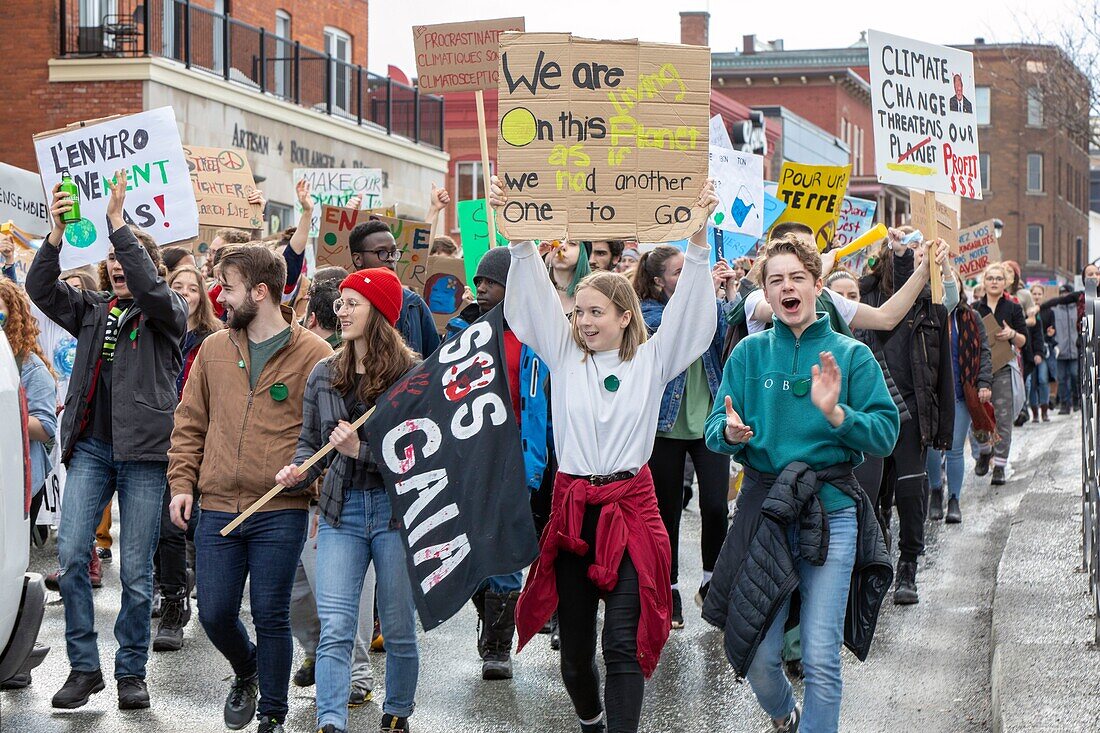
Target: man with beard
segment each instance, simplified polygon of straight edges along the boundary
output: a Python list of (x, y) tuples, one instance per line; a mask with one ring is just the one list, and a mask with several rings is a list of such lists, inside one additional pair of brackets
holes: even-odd
[[(199, 621), (216, 648), (228, 659), (235, 675), (224, 706), (224, 725), (233, 731), (246, 727), (259, 712), (259, 733), (281, 733), (286, 712), (292, 653), (289, 613), (292, 584), (307, 532), (309, 492), (283, 492), (226, 537), (219, 534), (226, 525), (268, 491), (272, 478), (294, 453), (302, 423), (302, 406), (306, 381), (314, 366), (332, 352), (326, 341), (296, 323), (292, 310), (279, 304), (287, 276), (283, 258), (265, 246), (246, 245), (226, 251), (219, 260), (220, 303), (226, 308), (229, 328), (207, 338), (192, 367), (176, 416), (169, 457), (168, 480), (172, 495), (171, 518), (177, 526), (186, 527), (197, 494), (202, 496), (202, 510), (195, 534)], [(238, 617), (246, 578), (249, 582), (251, 612), (258, 639), (254, 645)]]

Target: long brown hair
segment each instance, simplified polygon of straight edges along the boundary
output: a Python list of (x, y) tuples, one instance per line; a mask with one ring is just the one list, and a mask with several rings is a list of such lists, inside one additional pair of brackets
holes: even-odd
[(43, 353), (38, 343), (39, 329), (37, 321), (31, 312), (29, 302), (24, 292), (13, 282), (6, 278), (0, 278), (0, 297), (8, 309), (8, 316), (3, 328), (16, 358), (22, 360), (32, 353), (40, 358), (52, 375), (56, 378), (50, 362)]
[(185, 275), (192, 275), (200, 291), (199, 304), (194, 314), (188, 316), (188, 330), (212, 333), (221, 329), (224, 325), (214, 314), (213, 307), (205, 287), (205, 279), (199, 269), (193, 266), (182, 266), (173, 271), (169, 277), (168, 284), (170, 288), (178, 280)]
[[(623, 334), (623, 338), (619, 350), (619, 356), (622, 361), (628, 361), (632, 359), (641, 345), (646, 342), (648, 335), (642, 315), (638, 296), (627, 278), (621, 274), (605, 271), (599, 271), (589, 275), (580, 282), (577, 288), (577, 293), (586, 288), (591, 288), (608, 298), (620, 314), (629, 311), (633, 314)], [(585, 352), (585, 360), (591, 352), (580, 333), (578, 319), (574, 317), (572, 323), (572, 333), (575, 343)]]
[[(365, 404), (371, 404), (414, 365), (418, 359), (417, 355), (405, 342), (399, 331), (374, 307), (370, 305), (363, 338), (369, 347), (360, 362), (366, 369), (361, 376), (357, 393), (358, 399)], [(354, 387), (357, 378), (356, 367), (354, 362), (355, 350), (352, 343), (344, 343), (329, 360), (333, 387), (344, 396)]]
[(660, 301), (664, 301), (665, 297), (661, 289), (654, 283), (654, 278), (663, 277), (667, 262), (676, 255), (683, 253), (678, 249), (670, 245), (662, 244), (649, 251), (642, 254), (633, 275), (633, 288), (639, 300), (651, 299)]

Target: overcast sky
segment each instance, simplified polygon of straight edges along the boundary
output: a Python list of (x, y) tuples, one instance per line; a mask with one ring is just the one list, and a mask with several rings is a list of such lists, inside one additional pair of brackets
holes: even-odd
[[(830, 3), (819, 0), (798, 0), (750, 2), (745, 0), (683, 0), (671, 3), (666, 0), (557, 0), (553, 2), (534, 2), (527, 0), (369, 0), (369, 69), (384, 76), (389, 63), (398, 66), (411, 78), (416, 74), (411, 27), (416, 25), (502, 17), (525, 16), (527, 31), (563, 31), (586, 37), (605, 39), (633, 38), (662, 42), (679, 42), (679, 11), (710, 10), (710, 46), (715, 52), (739, 50), (745, 33), (767, 40), (783, 38), (787, 49), (847, 47), (857, 41), (861, 30), (872, 28), (935, 43), (971, 43), (975, 37), (984, 37), (988, 43), (1018, 41), (1034, 33), (1036, 1), (1023, 0), (884, 0), (842, 0)], [(1071, 0), (1045, 0), (1040, 21), (1053, 28), (1071, 18)]]

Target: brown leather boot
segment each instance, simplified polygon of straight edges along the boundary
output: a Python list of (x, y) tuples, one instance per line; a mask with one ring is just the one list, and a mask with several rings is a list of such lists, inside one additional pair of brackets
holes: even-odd
[(1049, 407), (1046, 403), (1040, 406), (1041, 414), (1041, 421), (1045, 423), (1050, 421), (1048, 413)]
[(1037, 406), (1031, 406), (1031, 413), (1033, 422), (1038, 422), (1040, 418), (1039, 417), (1039, 412)]

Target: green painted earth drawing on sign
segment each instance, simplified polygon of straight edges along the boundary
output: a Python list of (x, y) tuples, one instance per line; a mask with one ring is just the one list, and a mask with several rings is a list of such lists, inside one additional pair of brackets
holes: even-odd
[(87, 218), (82, 218), (77, 222), (67, 225), (65, 229), (65, 238), (71, 246), (81, 249), (90, 247), (95, 242), (97, 235), (96, 229), (93, 223)]

